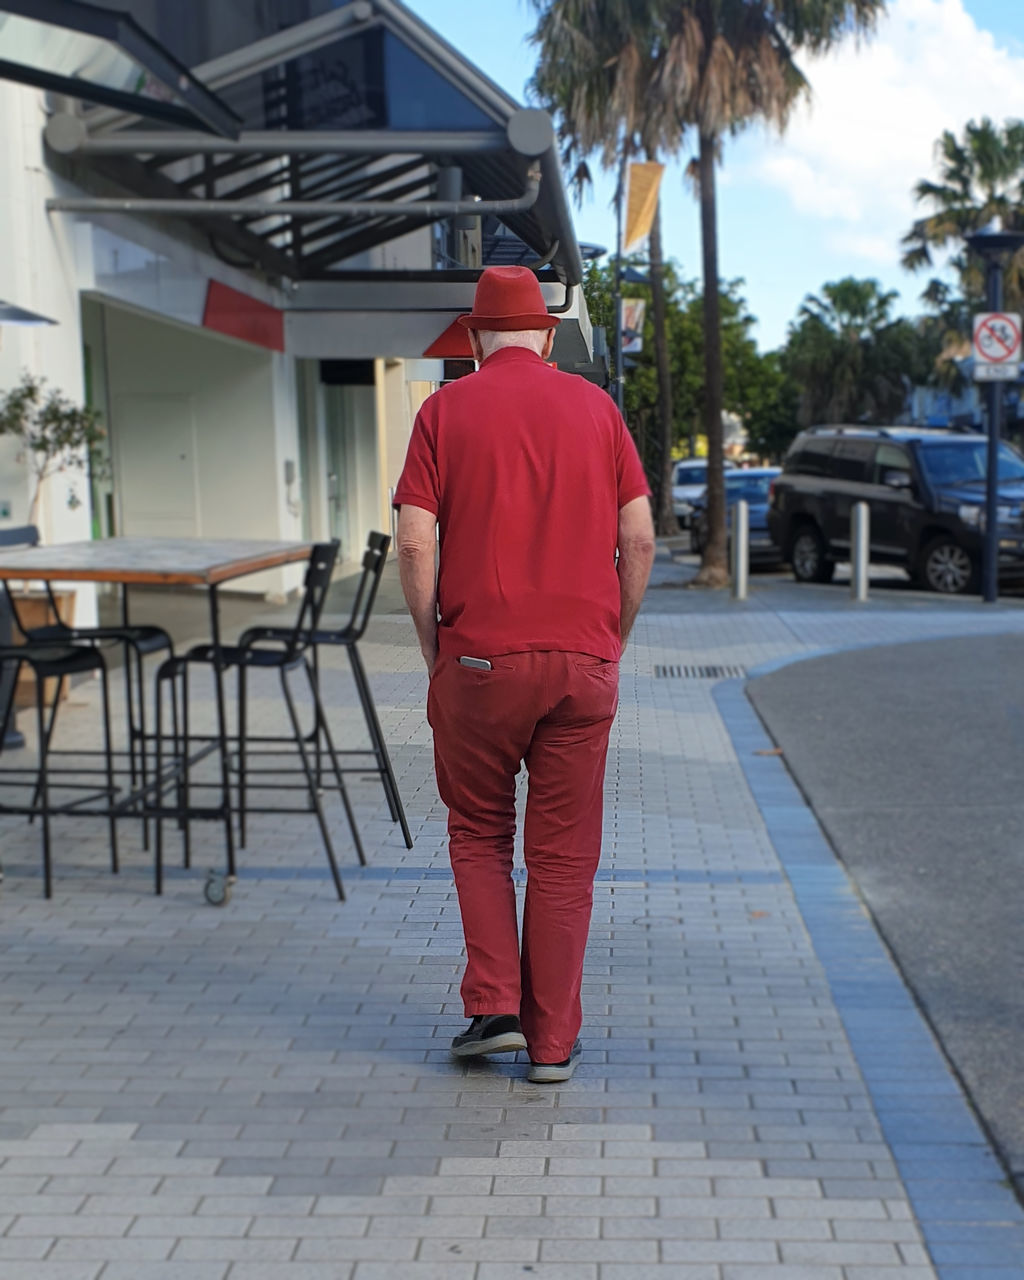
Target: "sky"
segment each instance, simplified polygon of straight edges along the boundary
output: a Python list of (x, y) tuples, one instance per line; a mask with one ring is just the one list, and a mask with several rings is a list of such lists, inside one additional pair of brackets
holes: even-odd
[[(930, 276), (909, 274), (900, 267), (901, 239), (918, 215), (912, 191), (919, 179), (935, 176), (935, 145), (944, 128), (960, 133), (968, 120), (1024, 118), (1024, 2), (1020, 0), (892, 0), (872, 37), (845, 44), (825, 57), (797, 59), (812, 86), (811, 102), (797, 109), (783, 138), (757, 126), (726, 144), (719, 179), (720, 272), (724, 280), (744, 279), (744, 295), (758, 323), (754, 333), (763, 351), (782, 345), (804, 298), (826, 283), (849, 275), (874, 279), (900, 295), (896, 310), (912, 315), (922, 310), (918, 299)], [(530, 0), (406, 0), (407, 5), (509, 93), (523, 102), (537, 54), (527, 38), (536, 21)], [(679, 263), (685, 277), (701, 274), (698, 207), (682, 175), (692, 150), (667, 168), (661, 196), (665, 253)], [(613, 178), (602, 176), (574, 212), (579, 240), (614, 248)]]

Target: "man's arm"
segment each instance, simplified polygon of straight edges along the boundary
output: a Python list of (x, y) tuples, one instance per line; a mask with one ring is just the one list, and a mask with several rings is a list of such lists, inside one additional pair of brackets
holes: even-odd
[(619, 555), (617, 568), (620, 587), (620, 632), (624, 649), (643, 599), (655, 556), (655, 534), (649, 498), (642, 496), (627, 503), (619, 510), (618, 527), (618, 545)]
[(432, 673), (437, 654), (436, 517), (433, 513), (414, 505), (403, 504), (398, 512), (397, 543), (400, 580), (404, 596), (415, 626), (420, 646), (428, 671)]

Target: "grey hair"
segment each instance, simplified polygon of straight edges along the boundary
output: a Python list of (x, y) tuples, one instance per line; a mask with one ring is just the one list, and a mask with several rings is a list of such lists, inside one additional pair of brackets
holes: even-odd
[(484, 359), (502, 347), (526, 347), (541, 356), (549, 329), (530, 329), (529, 330), (511, 331), (478, 330), (477, 335), (480, 342)]

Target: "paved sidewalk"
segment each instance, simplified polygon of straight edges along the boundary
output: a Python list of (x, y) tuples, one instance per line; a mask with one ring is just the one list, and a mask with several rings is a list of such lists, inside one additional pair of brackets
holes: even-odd
[[(1024, 629), (1024, 609), (903, 599), (855, 610), (839, 592), (791, 595), (766, 583), (749, 604), (654, 587), (623, 666), (622, 706), (608, 766), (606, 840), (585, 979), (585, 1063), (571, 1083), (555, 1088), (527, 1084), (522, 1063), (463, 1068), (449, 1062), (446, 1043), (461, 1024), (459, 923), (422, 709), (426, 681), (408, 622), (379, 616), (364, 651), (417, 844), (406, 852), (375, 781), (358, 782), (354, 797), (372, 865), (360, 872), (334, 810), (350, 901), (334, 902), (316, 831), (307, 815), (257, 820), (233, 899), (222, 911), (202, 903), (200, 871), (173, 871), (163, 899), (150, 895), (150, 862), (127, 823), (122, 875), (108, 874), (101, 824), (64, 821), (54, 901), (40, 897), (38, 832), (13, 819), (0, 822), (4, 876), (0, 914), (0, 1280), (512, 1280), (1007, 1280), (1024, 1276), (1024, 1219), (857, 900), (742, 695), (742, 676), (721, 680), (686, 668), (746, 668), (840, 645)], [(339, 722), (354, 723), (355, 697), (340, 664), (324, 677)], [(92, 690), (76, 690), (65, 725), (74, 736), (89, 732)], [(200, 833), (197, 869), (217, 861), (215, 832)], [(257, 714), (265, 727), (278, 712), (268, 697)]]

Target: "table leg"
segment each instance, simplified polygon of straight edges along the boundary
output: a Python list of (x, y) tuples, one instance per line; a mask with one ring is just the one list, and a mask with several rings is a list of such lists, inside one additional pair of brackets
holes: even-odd
[(224, 669), (220, 630), (219, 603), (216, 584), (211, 584), (209, 591), (211, 638), (214, 655), (213, 665), (217, 707), (218, 739), (221, 761), (222, 783), (222, 808), (225, 828), (227, 876), (234, 879), (236, 873), (234, 839), (231, 816), (230, 789), (230, 769), (228, 731), (223, 673)]

